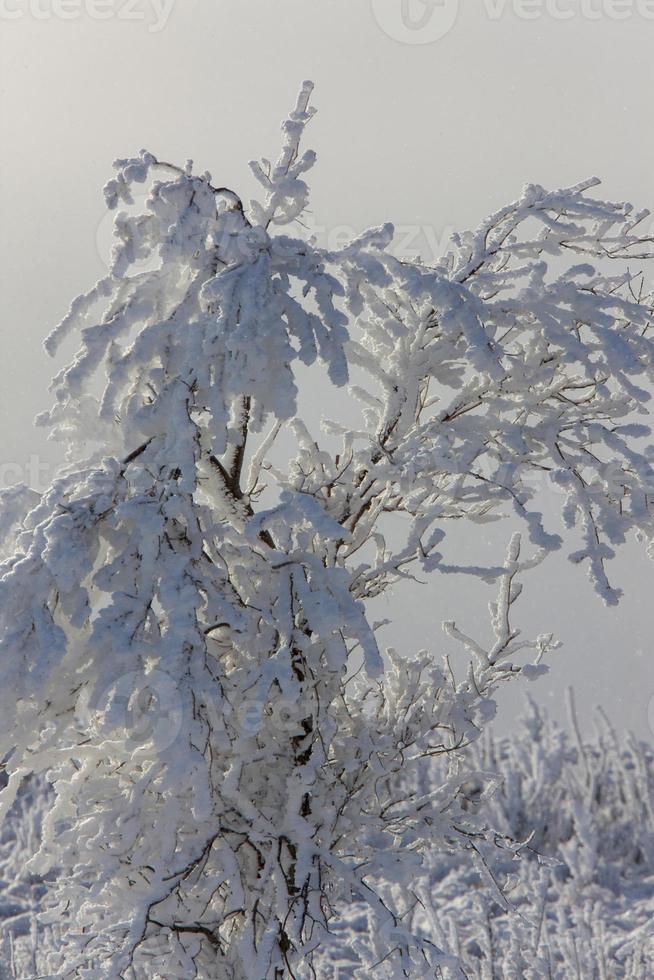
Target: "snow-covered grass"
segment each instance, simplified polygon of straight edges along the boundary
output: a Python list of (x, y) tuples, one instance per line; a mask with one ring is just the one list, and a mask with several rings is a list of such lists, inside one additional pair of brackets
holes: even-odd
[(628, 734), (617, 735), (601, 712), (597, 712), (595, 736), (587, 743), (581, 740), (573, 717), (568, 732), (556, 727), (532, 702), (519, 730), (511, 738), (479, 740), (470, 751), (474, 766), (501, 776), (497, 791), (483, 803), (488, 824), (515, 840), (530, 840), (517, 861), (507, 849), (507, 860), (488, 862), (507, 904), (487, 883), (477, 882), (468, 862), (432, 860), (436, 915), (431, 924), (440, 930), (444, 944), (460, 955), (466, 975), (480, 980), (547, 977), (608, 980), (614, 978), (654, 977), (654, 752)]
[[(459, 959), (465, 976), (475, 980), (535, 980), (541, 978), (592, 980), (641, 980), (654, 975), (654, 749), (626, 733), (616, 733), (600, 710), (597, 714), (595, 731), (590, 739), (581, 738), (573, 715), (566, 731), (555, 724), (530, 700), (519, 727), (511, 736), (499, 738), (489, 732), (468, 749), (466, 762), (472, 772), (495, 776), (495, 789), (489, 796), (483, 792), (484, 779), (473, 777), (466, 787), (467, 807), (496, 831), (500, 849), (471, 838), (477, 866), (461, 851), (429, 854), (429, 888), (417, 889), (413, 927)], [(49, 954), (57, 942), (57, 928), (39, 921), (39, 911), (48, 883), (25, 873), (25, 864), (37, 846), (47, 793), (44, 783), (29, 782), (11, 812), (0, 837), (0, 979), (18, 980), (47, 975)], [(334, 949), (325, 950), (318, 975), (325, 980), (342, 980), (357, 977), (357, 954), (367, 942), (368, 921), (363, 906), (335, 938)], [(424, 772), (414, 791), (422, 793), (435, 785), (442, 774), (438, 767)], [(376, 977), (395, 977), (391, 961), (378, 967)], [(443, 977), (456, 976), (454, 969), (443, 966)], [(526, 842), (515, 855), (514, 841)], [(143, 972), (138, 980), (153, 980)]]
[[(48, 887), (48, 879), (28, 873), (26, 863), (39, 847), (42, 823), (47, 810), (50, 792), (47, 784), (43, 779), (33, 778), (26, 782), (7, 817), (0, 825), (0, 980), (24, 980), (29, 976), (39, 976), (47, 965), (48, 954), (57, 944), (58, 930), (56, 924), (47, 924), (41, 921), (39, 916)], [(0, 772), (0, 787), (4, 786), (5, 780)]]
[[(654, 977), (654, 750), (627, 733), (617, 734), (600, 710), (596, 716), (596, 729), (591, 739), (581, 740), (573, 713), (567, 731), (555, 725), (531, 699), (519, 726), (511, 736), (499, 738), (489, 733), (468, 750), (470, 769), (498, 776), (493, 794), (478, 799), (483, 782), (472, 780), (466, 790), (471, 806), (498, 834), (499, 850), (480, 840), (470, 839), (478, 868), (464, 853), (432, 854), (428, 859), (431, 872), (428, 891), (417, 888), (413, 927), (431, 937), (443, 950), (458, 957), (465, 977), (476, 980), (615, 980)], [(322, 977), (337, 980), (359, 976), (353, 963), (357, 948), (366, 944), (367, 917), (363, 907), (348, 936), (342, 933), (338, 956), (324, 959)], [(416, 790), (423, 792), (439, 780), (435, 769)], [(379, 966), (379, 977), (395, 977), (391, 964)], [(516, 856), (509, 841), (528, 841)], [(462, 976), (444, 965), (442, 977)]]

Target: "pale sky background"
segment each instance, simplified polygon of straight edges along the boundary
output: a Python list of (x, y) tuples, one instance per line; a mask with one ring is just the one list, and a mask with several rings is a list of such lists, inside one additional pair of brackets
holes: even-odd
[[(532, 0), (524, 6), (517, 0), (442, 0), (432, 9), (417, 0), (204, 0), (0, 0), (1, 177), (2, 381), (0, 388), (0, 465), (3, 484), (30, 477), (36, 465), (55, 462), (56, 450), (32, 424), (33, 415), (50, 405), (46, 387), (54, 366), (41, 349), (41, 340), (65, 312), (72, 298), (103, 274), (109, 230), (101, 193), (115, 157), (130, 156), (145, 146), (162, 158), (182, 163), (188, 158), (246, 197), (255, 192), (246, 161), (279, 150), (279, 126), (305, 77), (317, 83), (313, 101), (319, 111), (308, 132), (308, 142), (319, 154), (312, 176), (312, 221), (323, 237), (391, 220), (402, 230), (405, 248), (427, 259), (452, 228), (468, 228), (516, 196), (526, 181), (555, 187), (597, 174), (605, 183), (597, 193), (654, 209), (652, 97), (654, 90), (654, 4), (644, 0)], [(553, 656), (551, 674), (527, 688), (561, 718), (563, 691), (572, 682), (585, 731), (593, 704), (601, 702), (616, 725), (654, 739), (654, 675), (651, 637), (654, 618), (654, 567), (632, 543), (612, 565), (612, 579), (627, 593), (618, 609), (604, 609), (583, 573), (558, 555), (526, 579), (519, 621), (528, 632), (554, 631), (566, 645)], [(440, 631), (440, 620), (454, 618), (466, 631), (482, 636), (491, 589), (441, 575), (418, 591), (398, 590), (378, 611), (397, 620), (387, 639), (407, 653), (424, 645), (440, 653), (454, 649)], [(493, 525), (491, 533), (475, 527), (457, 531), (459, 561), (498, 560), (511, 528)], [(521, 705), (522, 689), (516, 684), (501, 700), (500, 728), (507, 728)]]

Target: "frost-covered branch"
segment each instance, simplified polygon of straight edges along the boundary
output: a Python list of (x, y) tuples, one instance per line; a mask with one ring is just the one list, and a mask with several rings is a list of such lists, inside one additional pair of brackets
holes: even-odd
[[(534, 185), (472, 233), (454, 237), (450, 252), (434, 268), (394, 258), (392, 225), (372, 229), (335, 252), (294, 237), (292, 226), (309, 201), (305, 175), (315, 157), (299, 147), (312, 112), (308, 82), (284, 127), (278, 162), (252, 165), (265, 197), (245, 208), (239, 194), (147, 153), (120, 162), (105, 195), (117, 218), (110, 273), (78, 299), (45, 344), (53, 356), (74, 336), (80, 348), (53, 380), (54, 406), (39, 421), (68, 446), (67, 463), (42, 497), (19, 487), (0, 500), (7, 558), (0, 568), (0, 752), (9, 778), (0, 805), (6, 812), (31, 773), (47, 773), (53, 795), (31, 871), (55, 875), (49, 913), (62, 927), (59, 970), (67, 977), (310, 977), (314, 961), (355, 902), (364, 901), (373, 928), (366, 969), (390, 976), (462, 975), (438, 939), (411, 928), (411, 884), (434, 847), (486, 857), (487, 832), (466, 811), (464, 787), (472, 775), (458, 760), (493, 715), (495, 687), (509, 678), (539, 675), (552, 638), (523, 641), (511, 619), (523, 572), (562, 544), (536, 507), (533, 477), (546, 475), (562, 492), (564, 523), (582, 533), (571, 559), (586, 564), (603, 599), (617, 601), (605, 565), (629, 533), (652, 540), (652, 451), (639, 442), (650, 431), (631, 417), (645, 414), (654, 364), (649, 293), (625, 262), (650, 250), (631, 208), (588, 197), (593, 181), (551, 193)], [(435, 571), (469, 573), (498, 584), (489, 649), (451, 625), (447, 629), (467, 650), (463, 673), (441, 660), (439, 651), (381, 651), (367, 603), (401, 578), (426, 580)], [(439, 551), (451, 520), (496, 520), (507, 505), (525, 528), (536, 557), (523, 560), (517, 534), (503, 563), (462, 567)], [(343, 444), (336, 451), (322, 444), (297, 413), (301, 366), (313, 365), (362, 404), (362, 423), (324, 422)], [(448, 759), (447, 776), (420, 795), (408, 790), (411, 770)], [(141, 213), (133, 206), (132, 185), (147, 184), (150, 194)], [(596, 264), (567, 265), (568, 252), (581, 252)]]

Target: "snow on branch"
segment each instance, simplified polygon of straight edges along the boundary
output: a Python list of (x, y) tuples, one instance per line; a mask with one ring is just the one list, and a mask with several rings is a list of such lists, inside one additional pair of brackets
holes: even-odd
[[(651, 242), (637, 235), (643, 212), (587, 196), (596, 180), (550, 193), (535, 185), (472, 232), (454, 236), (449, 252), (434, 267), (394, 257), (392, 224), (374, 228), (337, 250), (327, 251), (288, 232), (308, 201), (304, 175), (315, 159), (299, 147), (312, 111), (308, 82), (285, 124), (279, 161), (253, 165), (265, 198), (245, 209), (239, 193), (147, 152), (118, 162), (105, 196), (117, 215), (111, 272), (75, 302), (45, 343), (53, 357), (75, 336), (80, 348), (53, 380), (54, 405), (39, 421), (67, 445), (68, 461), (43, 496), (19, 487), (0, 501), (6, 559), (0, 567), (0, 751), (9, 781), (0, 796), (7, 808), (30, 773), (46, 773), (53, 790), (31, 872), (55, 875), (48, 893), (49, 914), (63, 924), (60, 957), (69, 977), (302, 977), (357, 902), (364, 902), (372, 941), (364, 968), (390, 976), (461, 975), (443, 943), (412, 928), (409, 885), (421, 877), (429, 852), (461, 849), (487, 863), (488, 831), (465, 810), (463, 790), (472, 777), (459, 760), (492, 717), (497, 684), (542, 673), (552, 637), (523, 640), (511, 620), (523, 573), (564, 542), (539, 511), (539, 489), (556, 488), (566, 535), (575, 536), (572, 560), (585, 565), (605, 602), (618, 600), (606, 564), (632, 532), (652, 545), (653, 452), (643, 423), (654, 375), (651, 298), (631, 261), (651, 254)], [(474, 574), (498, 587), (488, 648), (451, 624), (446, 629), (465, 649), (463, 675), (436, 651), (383, 650), (368, 602), (402, 579), (418, 583), (433, 572)], [(343, 441), (338, 451), (321, 444), (298, 414), (299, 365), (312, 366), (362, 404), (362, 420), (324, 422)], [(520, 534), (513, 536), (505, 562), (464, 565), (445, 556), (451, 520), (496, 521), (508, 510), (525, 533), (535, 557), (522, 559)], [(447, 758), (447, 773), (420, 796), (407, 790), (411, 770)], [(150, 196), (137, 214), (132, 185), (147, 185)]]

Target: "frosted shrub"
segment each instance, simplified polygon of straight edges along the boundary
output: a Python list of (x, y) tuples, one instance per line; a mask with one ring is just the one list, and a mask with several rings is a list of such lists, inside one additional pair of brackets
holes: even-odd
[[(299, 147), (312, 111), (308, 82), (284, 127), (279, 160), (252, 164), (261, 198), (246, 205), (235, 191), (146, 152), (118, 162), (104, 193), (116, 216), (112, 269), (76, 301), (45, 344), (55, 356), (75, 338), (80, 347), (53, 381), (54, 406), (38, 420), (66, 447), (67, 460), (45, 494), (15, 487), (1, 498), (6, 559), (0, 570), (0, 752), (8, 779), (0, 807), (6, 813), (30, 774), (42, 774), (52, 788), (29, 873), (52, 877), (40, 922), (62, 933), (49, 970), (61, 977), (229, 978), (236, 980), (308, 976), (363, 902), (367, 932), (342, 951), (359, 957), (367, 974), (418, 977), (463, 973), (438, 930), (412, 927), (413, 892), (429, 883), (428, 854), (493, 851), (495, 840), (465, 800), (474, 776), (461, 754), (493, 716), (496, 685), (545, 672), (550, 635), (524, 641), (510, 621), (524, 573), (563, 543), (538, 512), (533, 476), (557, 483), (565, 527), (577, 530), (571, 560), (584, 566), (605, 603), (619, 600), (606, 566), (628, 533), (651, 543), (653, 473), (641, 423), (654, 368), (648, 293), (632, 262), (650, 252), (638, 229), (646, 213), (589, 196), (597, 180), (550, 192), (534, 184), (472, 232), (455, 236), (445, 257), (433, 267), (393, 257), (393, 226), (385, 223), (332, 252), (296, 237), (314, 154)], [(457, 681), (437, 651), (383, 650), (383, 625), (370, 620), (370, 602), (403, 578), (459, 572), (497, 585), (488, 649), (447, 623), (470, 664)], [(468, 568), (445, 557), (449, 522), (498, 520), (507, 508), (522, 522), (528, 542), (513, 533), (505, 558)], [(360, 420), (323, 420), (323, 434), (312, 432), (298, 414), (299, 369), (310, 366), (361, 404)], [(400, 783), (443, 757), (449, 764), (423, 794), (404, 794)], [(143, 211), (132, 205), (135, 184), (150, 190)]]

